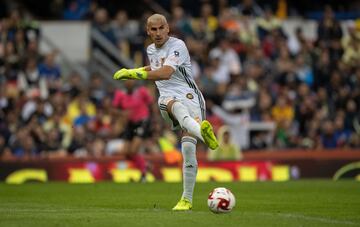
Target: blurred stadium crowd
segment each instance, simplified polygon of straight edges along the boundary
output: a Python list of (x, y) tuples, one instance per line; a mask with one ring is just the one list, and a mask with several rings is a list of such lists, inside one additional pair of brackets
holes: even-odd
[[(267, 7), (250, 0), (245, 0), (233, 5), (224, 0), (217, 2), (216, 10), (210, 1), (199, 1), (199, 11), (192, 15), (182, 5), (181, 1), (171, 1), (168, 17), (171, 34), (185, 40), (192, 58), (194, 76), (207, 101), (208, 117), (222, 136), (228, 132), (233, 140), (221, 139), (223, 150), (229, 149), (227, 158), (241, 159), (239, 150), (274, 149), (290, 149), (294, 148), (309, 149), (360, 148), (360, 19), (350, 21), (343, 29), (330, 6), (325, 6), (321, 18), (317, 22), (316, 39), (309, 39), (301, 28), (296, 29), (296, 35), (290, 38), (283, 28), (283, 22), (286, 18), (286, 1), (280, 0), (277, 8)], [(26, 157), (61, 157), (72, 155), (79, 157), (112, 155), (121, 151), (121, 136), (126, 125), (129, 113), (113, 106), (115, 87), (103, 82), (103, 75), (92, 71), (87, 83), (75, 72), (65, 77), (56, 60), (58, 52), (40, 53), (39, 46), (41, 31), (36, 21), (30, 19), (17, 9), (10, 9), (0, 21), (0, 153), (3, 158)], [(137, 65), (146, 64), (145, 48), (149, 44), (144, 27), (146, 19), (153, 11), (144, 11), (139, 18), (131, 18), (130, 24), (126, 8), (120, 8), (115, 13), (102, 5), (102, 1), (74, 0), (67, 3), (60, 20), (89, 20), (93, 27), (97, 29), (119, 48), (125, 56), (135, 59)], [(177, 136), (166, 127), (160, 117), (157, 103), (150, 105), (152, 134), (143, 144), (143, 151), (156, 153), (166, 150), (178, 150)], [(153, 84), (145, 84), (156, 101), (157, 92)], [(251, 131), (252, 124), (260, 123), (257, 130)], [(156, 4), (161, 12), (168, 12), (160, 5)], [(220, 157), (212, 152), (210, 157)], [(200, 144), (200, 149), (207, 149)]]

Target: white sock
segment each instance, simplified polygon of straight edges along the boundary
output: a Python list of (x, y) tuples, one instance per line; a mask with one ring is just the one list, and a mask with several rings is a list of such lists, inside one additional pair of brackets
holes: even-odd
[(196, 144), (197, 142), (195, 138), (188, 136), (183, 136), (181, 142), (182, 144), (181, 149), (182, 147), (183, 163), (183, 192), (182, 197), (189, 199), (191, 203), (192, 201), (194, 188), (197, 174), (198, 164), (197, 166), (196, 151)]
[(201, 129), (200, 125), (196, 120), (191, 117), (188, 110), (186, 106), (185, 106), (180, 102), (177, 101), (173, 104), (171, 112), (178, 121), (182, 128), (186, 130), (186, 131), (200, 139), (204, 142), (204, 140), (201, 134)]

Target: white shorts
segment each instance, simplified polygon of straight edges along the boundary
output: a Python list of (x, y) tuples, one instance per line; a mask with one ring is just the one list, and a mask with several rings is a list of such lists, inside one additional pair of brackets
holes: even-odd
[(188, 110), (191, 117), (200, 122), (206, 119), (205, 103), (203, 98), (201, 94), (198, 96), (197, 94), (193, 93), (187, 93), (184, 97), (178, 96), (180, 95), (172, 96), (160, 96), (158, 100), (158, 104), (160, 109), (160, 112), (162, 116), (166, 123), (170, 124), (172, 130), (177, 130), (181, 129), (179, 122), (174, 119), (172, 119), (169, 115), (167, 111), (167, 106), (170, 101), (175, 100), (181, 102)]

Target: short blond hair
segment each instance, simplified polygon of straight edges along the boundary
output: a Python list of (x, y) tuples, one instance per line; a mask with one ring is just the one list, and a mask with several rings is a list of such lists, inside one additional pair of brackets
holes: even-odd
[(150, 17), (148, 17), (147, 21), (147, 25), (156, 21), (160, 21), (166, 23), (164, 24), (168, 24), (167, 20), (165, 16), (161, 14), (155, 14), (151, 15)]

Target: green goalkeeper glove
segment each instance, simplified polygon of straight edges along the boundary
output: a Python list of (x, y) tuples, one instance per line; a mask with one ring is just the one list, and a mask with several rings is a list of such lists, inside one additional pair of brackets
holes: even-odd
[(147, 79), (148, 73), (145, 69), (145, 67), (141, 67), (143, 68), (130, 69), (126, 69), (124, 68), (118, 71), (113, 75), (113, 79), (117, 80), (121, 80), (134, 79), (143, 80)]

